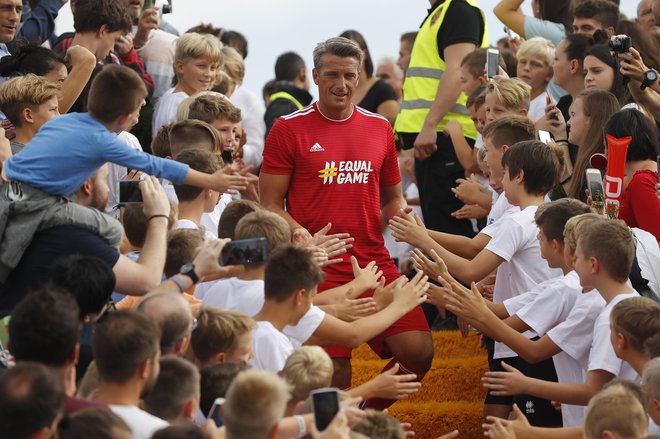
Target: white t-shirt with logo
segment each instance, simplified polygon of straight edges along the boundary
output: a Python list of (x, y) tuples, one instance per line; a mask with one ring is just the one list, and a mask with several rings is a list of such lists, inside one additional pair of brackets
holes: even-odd
[(149, 413), (135, 406), (121, 405), (114, 405), (110, 404), (109, 407), (111, 411), (123, 419), (132, 430), (134, 439), (150, 439), (155, 432), (168, 427), (170, 423)]
[(254, 357), (249, 361), (249, 365), (255, 369), (272, 371), (276, 373), (282, 370), (288, 357), (293, 353), (294, 347), (290, 340), (286, 335), (279, 331), (268, 321), (258, 321), (256, 330), (253, 335), (253, 349)]

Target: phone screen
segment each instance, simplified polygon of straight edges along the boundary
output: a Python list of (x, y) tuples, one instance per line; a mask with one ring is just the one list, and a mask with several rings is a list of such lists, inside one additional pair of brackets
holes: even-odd
[(232, 265), (246, 265), (262, 263), (266, 261), (268, 251), (267, 248), (267, 240), (263, 237), (232, 241), (223, 246), (219, 259), (219, 264), (223, 266)]
[(139, 187), (141, 180), (120, 180), (119, 183), (119, 205), (143, 203), (142, 194)]
[(549, 132), (547, 131), (539, 130), (538, 132), (539, 136), (539, 140), (547, 144), (550, 142), (551, 138), (551, 136)]
[(325, 430), (339, 411), (339, 397), (337, 389), (325, 388), (327, 389), (319, 389), (312, 392), (312, 401), (314, 412), (316, 428), (320, 431)]
[(216, 398), (206, 419), (212, 419), (217, 427), (221, 427), (223, 424), (221, 417), (221, 407), (225, 402), (225, 398)]
[(603, 201), (604, 194), (604, 190), (601, 173), (596, 169), (588, 168), (585, 172), (590, 197), (592, 201)]
[(487, 54), (487, 75), (488, 79), (491, 79), (499, 73), (499, 51), (496, 49), (488, 49)]

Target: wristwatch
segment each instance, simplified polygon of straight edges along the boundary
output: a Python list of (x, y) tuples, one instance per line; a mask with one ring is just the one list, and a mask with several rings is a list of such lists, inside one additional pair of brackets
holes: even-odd
[(645, 90), (647, 87), (651, 86), (654, 82), (658, 81), (659, 75), (658, 71), (654, 69), (650, 69), (643, 74), (643, 79), (641, 83), (640, 88), (641, 90)]
[(195, 268), (193, 263), (188, 263), (183, 265), (180, 269), (180, 274), (187, 276), (192, 280), (193, 284), (197, 284), (199, 282), (199, 278), (195, 272)]

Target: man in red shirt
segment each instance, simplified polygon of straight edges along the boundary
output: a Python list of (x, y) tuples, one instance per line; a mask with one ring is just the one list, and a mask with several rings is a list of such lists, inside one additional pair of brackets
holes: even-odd
[[(308, 239), (330, 221), (337, 232), (348, 233), (355, 239), (352, 249), (342, 262), (325, 268), (326, 278), (319, 291), (350, 282), (354, 278), (350, 262), (351, 252), (362, 266), (373, 260), (377, 263), (389, 284), (400, 276), (383, 242), (381, 226), (406, 206), (402, 193), (393, 133), (389, 122), (383, 117), (353, 105), (351, 99), (357, 85), (362, 53), (358, 46), (348, 39), (337, 37), (318, 44), (314, 51), (313, 79), (319, 90), (319, 101), (281, 118), (275, 124), (266, 140), (260, 178), (261, 204), (288, 220), (295, 239)], [(428, 325), (421, 308), (417, 307), (368, 344), (383, 358), (394, 358), (385, 368), (400, 362), (402, 371), (417, 373), (421, 378), (430, 367), (433, 356), (433, 344)], [(342, 388), (348, 388), (351, 382), (350, 349), (342, 346), (332, 346), (327, 349), (333, 358), (335, 373), (333, 384)], [(371, 406), (381, 408), (389, 404), (382, 401)]]

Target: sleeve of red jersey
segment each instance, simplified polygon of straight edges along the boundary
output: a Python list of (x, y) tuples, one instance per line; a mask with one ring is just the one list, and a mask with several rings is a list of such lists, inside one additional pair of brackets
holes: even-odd
[(278, 119), (272, 128), (265, 141), (261, 171), (269, 174), (282, 175), (289, 175), (293, 174), (294, 164), (293, 160), (295, 144), (288, 134), (287, 130), (283, 123), (282, 119)]
[(388, 125), (387, 144), (387, 153), (381, 168), (380, 179), (380, 184), (383, 186), (391, 186), (401, 182), (398, 160), (395, 143), (394, 136), (392, 129)]

